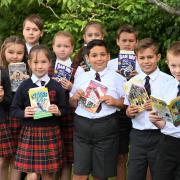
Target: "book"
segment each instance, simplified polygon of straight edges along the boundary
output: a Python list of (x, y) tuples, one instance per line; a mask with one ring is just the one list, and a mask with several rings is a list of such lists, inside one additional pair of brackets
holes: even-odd
[(145, 110), (144, 108), (144, 104), (145, 104), (148, 99), (149, 101), (149, 97), (144, 86), (139, 85), (135, 84), (132, 83), (130, 86), (130, 88), (128, 90), (124, 88), (125, 92), (128, 97), (128, 98), (130, 105), (134, 105), (138, 106), (138, 112), (144, 111)]
[(122, 75), (128, 79), (130, 78), (130, 73), (135, 70), (136, 66), (136, 57), (134, 51), (132, 51), (120, 50), (120, 52), (118, 58), (118, 69), (121, 73)]
[(91, 80), (87, 88), (86, 88), (84, 96), (82, 97), (81, 98), (79, 104), (80, 102), (81, 107), (90, 112), (95, 113), (96, 113), (97, 110), (101, 103), (100, 97), (104, 96), (106, 93), (108, 88), (105, 86), (95, 81)]
[(150, 96), (151, 100), (152, 106), (153, 111), (155, 111), (159, 117), (160, 117), (167, 121), (171, 122), (176, 126), (180, 125), (180, 96), (177, 97), (169, 102), (168, 104), (164, 101), (152, 96)]
[(36, 111), (33, 118), (36, 119), (38, 119), (46, 117), (52, 116), (52, 113), (48, 112), (48, 109), (50, 105), (50, 101), (48, 92), (48, 88), (44, 87), (35, 87), (37, 88), (33, 88), (29, 89), (29, 96), (30, 102), (32, 107), (36, 108)]
[(54, 77), (59, 80), (61, 80), (61, 78), (67, 78), (65, 79), (70, 80), (72, 74), (73, 68), (66, 66), (60, 63), (57, 63), (56, 67), (55, 65), (54, 73)]
[(24, 62), (21, 62), (17, 63), (10, 63), (8, 66), (9, 75), (11, 84), (11, 88), (12, 92), (16, 92), (17, 89), (23, 81), (29, 77), (27, 74), (26, 64)]

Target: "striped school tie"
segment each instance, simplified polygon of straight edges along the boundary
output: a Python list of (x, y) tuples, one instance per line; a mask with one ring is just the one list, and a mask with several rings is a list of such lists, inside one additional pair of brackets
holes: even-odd
[(146, 76), (145, 80), (146, 78), (145, 85), (144, 86), (149, 97), (151, 94), (151, 90), (150, 83), (149, 82), (150, 78), (151, 77), (147, 76)]
[(45, 85), (45, 81), (41, 81), (41, 86), (44, 86)]
[[(100, 81), (101, 83), (101, 80), (100, 75), (97, 71), (95, 75), (95, 80)], [(102, 108), (102, 104), (100, 103), (99, 107), (97, 108), (96, 113), (99, 113), (100, 112)]]
[(178, 84), (178, 91), (177, 96), (180, 96), (180, 84)]

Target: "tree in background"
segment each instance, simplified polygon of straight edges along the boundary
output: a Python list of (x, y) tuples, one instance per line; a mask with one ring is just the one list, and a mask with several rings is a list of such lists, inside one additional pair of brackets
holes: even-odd
[[(42, 42), (51, 46), (51, 41), (54, 34), (55, 33), (60, 30), (65, 30), (69, 31), (74, 35), (76, 42), (76, 51), (80, 48), (83, 42), (81, 38), (82, 36), (82, 29), (88, 21), (95, 20), (102, 22), (106, 28), (107, 33), (106, 40), (111, 51), (112, 57), (117, 56), (118, 49), (115, 44), (116, 31), (121, 24), (132, 24), (140, 32), (139, 37), (140, 39), (146, 37), (151, 37), (160, 43), (160, 47), (163, 57), (165, 57), (165, 50), (171, 41), (180, 40), (180, 16), (179, 18), (180, 5), (179, 0), (161, 0), (163, 1), (155, 0), (24, 0), (19, 2), (19, 0), (0, 0), (0, 39), (2, 40), (6, 37), (13, 34), (21, 35), (23, 18), (32, 13), (37, 13), (43, 17), (45, 21), (45, 28), (44, 26), (45, 35)], [(166, 66), (163, 59), (160, 63), (160, 68), (166, 71)]]

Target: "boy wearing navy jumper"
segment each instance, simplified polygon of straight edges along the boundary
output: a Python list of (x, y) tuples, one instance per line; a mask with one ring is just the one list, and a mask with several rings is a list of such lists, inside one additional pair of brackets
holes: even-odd
[[(132, 129), (130, 135), (130, 146), (128, 164), (128, 175), (127, 180), (144, 180), (146, 177), (146, 175), (148, 164), (150, 169), (153, 179), (156, 169), (157, 146), (159, 142), (160, 137), (160, 133), (159, 129), (151, 123), (148, 116), (151, 109), (152, 109), (151, 104), (149, 99), (144, 105), (145, 111), (138, 112), (138, 107), (134, 105), (129, 105), (126, 112), (129, 117), (132, 118)], [(138, 42), (136, 49), (137, 60), (141, 68), (142, 72), (131, 79), (132, 82), (136, 80), (140, 81), (144, 84), (148, 94), (156, 97), (162, 99), (163, 97), (163, 92), (166, 87), (167, 83), (172, 80), (172, 77), (162, 72), (158, 69), (157, 64), (160, 59), (160, 55), (158, 52), (158, 46), (153, 40), (149, 38), (145, 38)], [(125, 104), (129, 104), (127, 98), (125, 98)]]
[[(180, 146), (180, 126), (179, 124), (176, 128), (171, 122), (167, 122), (156, 114), (157, 113), (152, 111), (149, 117), (151, 121), (152, 122), (158, 127), (161, 129), (162, 136), (158, 147), (157, 166), (154, 180), (179, 180), (180, 178), (180, 156), (179, 152)], [(180, 96), (180, 86), (179, 88), (180, 80), (180, 41), (178, 41), (171, 44), (167, 51), (167, 62), (172, 75), (176, 78), (169, 83), (168, 82), (168, 87), (166, 90), (166, 95), (164, 99), (163, 100), (167, 102), (167, 103), (178, 96)]]
[[(106, 67), (109, 59), (109, 54), (106, 46), (103, 40), (93, 40), (87, 44), (87, 55), (86, 57), (89, 61), (92, 67), (90, 71), (84, 73), (75, 80), (73, 87), (70, 93), (70, 103), (77, 107), (75, 112), (76, 114), (74, 121), (75, 130), (74, 141), (74, 180), (82, 179), (86, 180), (90, 172), (94, 178), (98, 180), (101, 179), (101, 180), (116, 175), (117, 158), (119, 138), (118, 137), (118, 119), (116, 115), (117, 108), (124, 108), (123, 101), (124, 93), (122, 87), (125, 80), (122, 76)], [(83, 95), (88, 85), (91, 80), (96, 80), (100, 83), (108, 88), (106, 96), (101, 97), (101, 109), (99, 112), (93, 113), (87, 111), (81, 107), (78, 103), (80, 99)]]

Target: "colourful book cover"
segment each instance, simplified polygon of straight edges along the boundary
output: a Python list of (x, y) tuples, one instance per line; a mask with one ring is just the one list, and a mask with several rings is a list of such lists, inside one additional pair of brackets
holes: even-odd
[(142, 86), (137, 85), (133, 84), (132, 83), (129, 94), (128, 95), (128, 99), (131, 105), (135, 105), (138, 106), (138, 111), (140, 112), (145, 110), (144, 108), (144, 104), (146, 103), (149, 98), (147, 93), (144, 87)]
[(48, 109), (50, 105), (50, 101), (48, 91), (49, 90), (45, 87), (35, 87), (37, 88), (33, 88), (29, 89), (29, 95), (31, 106), (36, 108), (36, 111), (33, 118), (36, 119), (38, 119), (46, 117), (52, 116), (52, 114), (48, 112)]
[(11, 88), (12, 92), (16, 92), (16, 91), (22, 82), (29, 77), (27, 74), (26, 64), (23, 62), (19, 62), (21, 63), (10, 63), (8, 66), (9, 75), (11, 84)]
[(164, 101), (152, 96), (150, 96), (153, 110), (154, 111), (158, 114), (157, 115), (167, 121), (171, 122), (176, 126), (180, 125), (180, 97), (178, 97), (170, 101), (168, 104)]
[(97, 113), (96, 112), (101, 102), (100, 99), (100, 97), (104, 96), (106, 93), (108, 88), (105, 86), (95, 81), (91, 80), (88, 86), (85, 91), (85, 95), (80, 99), (80, 103), (81, 107), (82, 107), (86, 110), (93, 113)]
[(134, 51), (132, 51), (120, 50), (120, 52), (118, 58), (118, 69), (124, 77), (129, 78), (131, 72), (135, 70), (136, 62), (136, 57)]
[(67, 78), (65, 79), (70, 80), (72, 74), (73, 68), (66, 66), (60, 63), (57, 63), (57, 64), (54, 70), (54, 77), (60, 80), (62, 79), (60, 78)]

